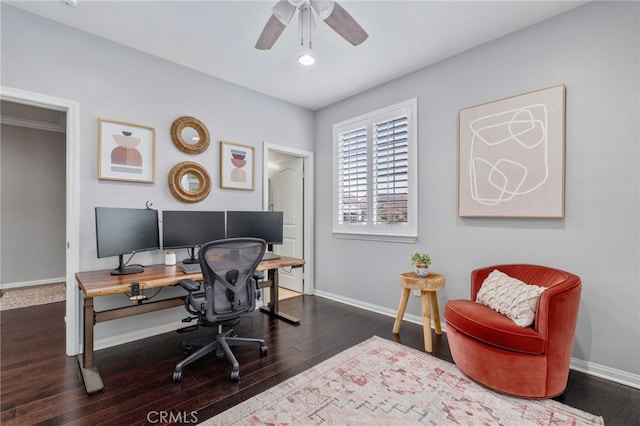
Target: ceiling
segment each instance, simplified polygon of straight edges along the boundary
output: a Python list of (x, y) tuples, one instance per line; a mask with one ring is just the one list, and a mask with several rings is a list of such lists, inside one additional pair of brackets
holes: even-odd
[(300, 48), (300, 30), (296, 15), (271, 50), (261, 51), (253, 47), (271, 13), (271, 8), (277, 1), (100, 1), (80, 0), (76, 7), (67, 6), (63, 1), (11, 1), (7, 3), (122, 44), (311, 110), (316, 110), (527, 26), (564, 12), (587, 2), (583, 1), (353, 1), (338, 1), (370, 35), (361, 46), (353, 47), (318, 18), (312, 30), (313, 53), (317, 60), (313, 66), (305, 67), (296, 62)]

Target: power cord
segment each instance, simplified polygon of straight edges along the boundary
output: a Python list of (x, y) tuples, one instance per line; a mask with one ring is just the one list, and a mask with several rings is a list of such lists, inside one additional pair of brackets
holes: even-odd
[(132, 301), (137, 302), (140, 304), (145, 300), (150, 300), (154, 298), (159, 294), (162, 289), (163, 288), (159, 288), (154, 291), (156, 292), (151, 295), (151, 296), (144, 295), (141, 290), (136, 293), (135, 291), (130, 292), (125, 292), (123, 293), (128, 299)]

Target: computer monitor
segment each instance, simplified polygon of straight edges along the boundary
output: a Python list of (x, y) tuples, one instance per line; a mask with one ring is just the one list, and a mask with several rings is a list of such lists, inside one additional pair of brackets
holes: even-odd
[(189, 258), (183, 260), (183, 263), (198, 263), (198, 259), (196, 253), (198, 247), (207, 242), (225, 238), (225, 213), (222, 211), (163, 211), (162, 218), (163, 249), (173, 249), (188, 248)]
[(144, 251), (160, 249), (158, 218), (158, 210), (142, 209), (120, 208), (95, 207), (96, 229), (97, 257), (102, 258), (114, 256), (119, 256), (119, 266), (111, 271), (111, 275), (123, 275), (143, 272), (144, 268), (140, 265), (132, 265), (128, 266), (123, 263), (123, 255)]
[(244, 237), (251, 237), (260, 238), (266, 241), (270, 245), (274, 244), (279, 245), (283, 243), (283, 212), (279, 211), (227, 211), (227, 238)]

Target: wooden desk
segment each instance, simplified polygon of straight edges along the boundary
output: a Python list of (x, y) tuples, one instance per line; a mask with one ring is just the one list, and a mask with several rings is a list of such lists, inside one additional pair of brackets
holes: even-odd
[[(104, 388), (101, 377), (94, 363), (94, 327), (97, 323), (184, 305), (183, 296), (154, 302), (142, 302), (136, 305), (112, 309), (98, 312), (94, 311), (94, 298), (101, 296), (129, 293), (131, 289), (131, 282), (138, 282), (141, 293), (146, 290), (175, 285), (181, 279), (190, 278), (194, 280), (202, 280), (202, 274), (184, 274), (180, 268), (183, 264), (179, 263), (175, 266), (155, 265), (145, 267), (143, 273), (127, 275), (110, 275), (111, 270), (105, 270), (82, 272), (76, 273), (76, 280), (83, 294), (84, 325), (83, 354), (78, 358), (86, 389), (88, 393), (96, 393)], [(297, 325), (300, 320), (279, 311), (278, 291), (279, 283), (279, 276), (278, 269), (282, 267), (302, 267), (306, 261), (302, 259), (282, 256), (277, 259), (262, 261), (257, 268), (258, 271), (266, 271), (267, 279), (258, 283), (260, 288), (270, 287), (270, 300), (267, 307), (262, 307), (261, 311), (275, 317)]]

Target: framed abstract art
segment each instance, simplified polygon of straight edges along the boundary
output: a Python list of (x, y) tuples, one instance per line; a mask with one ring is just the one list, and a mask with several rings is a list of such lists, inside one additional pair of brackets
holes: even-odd
[(458, 214), (462, 217), (503, 217), (564, 218), (565, 129), (565, 85), (561, 85), (459, 110)]
[(155, 129), (151, 127), (111, 120), (99, 119), (99, 179), (106, 180), (114, 180), (147, 183), (153, 183), (155, 175)]
[(246, 190), (254, 190), (254, 183), (255, 179), (254, 174), (255, 169), (254, 148), (250, 146), (221, 141), (220, 146), (220, 184), (221, 188)]

